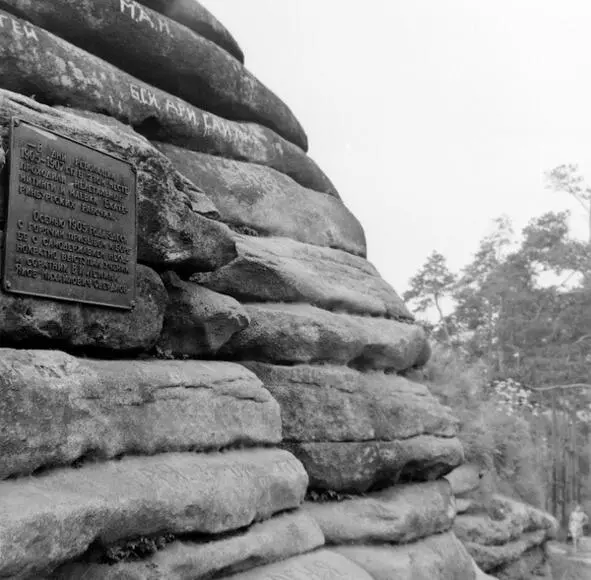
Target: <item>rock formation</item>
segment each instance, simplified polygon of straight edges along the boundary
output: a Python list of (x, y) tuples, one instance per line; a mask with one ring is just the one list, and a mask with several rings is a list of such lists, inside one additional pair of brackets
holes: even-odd
[(453, 525), (453, 531), (464, 544), (478, 566), (483, 570), (502, 580), (536, 577), (551, 578), (548, 568), (548, 560), (545, 547), (546, 542), (555, 536), (558, 530), (558, 523), (550, 514), (528, 505), (498, 494), (490, 496), (481, 489), (484, 472), (476, 464), (465, 464), (446, 475), (455, 496), (458, 514)]
[[(398, 296), (367, 259), (364, 232), (329, 180), (308, 155), (306, 135), (290, 109), (243, 67), (243, 53), (228, 31), (195, 0), (103, 0), (89, 3), (76, 0), (0, 0), (0, 161), (1, 230), (8, 230), (6, 201), (23, 193), (9, 185), (12, 121), (17, 118), (131, 163), (137, 175), (137, 268), (132, 309), (118, 309), (67, 299), (0, 291), (0, 578), (19, 580), (196, 580), (202, 578), (299, 578), (472, 580), (486, 577), (482, 571), (499, 570), (525, 552), (534, 559), (553, 524), (541, 513), (512, 504), (507, 522), (494, 524), (467, 508), (455, 517), (465, 489), (448, 474), (464, 462), (456, 418), (424, 387), (403, 375), (428, 361), (427, 337)], [(56, 258), (22, 248), (29, 268), (68, 270)], [(31, 192), (60, 190), (42, 170)], [(90, 243), (91, 235), (69, 249), (75, 254)], [(54, 232), (40, 229), (48, 245)]]

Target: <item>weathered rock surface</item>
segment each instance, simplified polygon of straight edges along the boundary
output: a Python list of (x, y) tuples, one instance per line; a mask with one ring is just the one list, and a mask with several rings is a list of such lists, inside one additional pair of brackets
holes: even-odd
[(195, 451), (217, 449), (237, 444), (277, 444), (281, 437), (280, 411), (277, 404), (254, 375), (239, 365), (221, 362), (175, 361), (116, 361), (79, 359), (58, 351), (0, 349), (0, 479), (13, 475), (30, 473), (41, 467), (71, 463), (81, 458), (110, 458), (125, 454), (152, 454), (167, 451)]
[(303, 149), (307, 150), (307, 138), (303, 129), (287, 105), (283, 102), (224, 50), (186, 27), (132, 0), (101, 0), (101, 2), (85, 3), (76, 0), (0, 0), (0, 8), (27, 20), (92, 53), (146, 82), (177, 96), (203, 109), (233, 120), (255, 122), (266, 126)]
[(387, 369), (399, 372), (414, 366), (421, 361), (421, 355), (427, 339), (424, 330), (418, 325), (388, 319), (357, 316), (332, 312), (306, 304), (264, 303), (252, 303), (243, 305), (251, 321), (250, 325), (239, 333), (235, 334), (223, 348), (224, 355), (235, 358), (264, 360), (279, 363), (331, 363), (347, 365), (354, 368), (380, 370)]
[(445, 476), (446, 479), (450, 482), (452, 489), (453, 495), (461, 495), (476, 490), (480, 485), (482, 474), (482, 469), (477, 465), (473, 463), (467, 463), (460, 466)]
[[(463, 514), (458, 516), (454, 524), (454, 532), (463, 542), (475, 542), (485, 545), (498, 545), (517, 539), (525, 533), (540, 530), (544, 530), (552, 537), (558, 529), (558, 523), (550, 514), (526, 504), (498, 495), (493, 498), (491, 507), (498, 515), (494, 520), (486, 513)], [(499, 517), (502, 513), (503, 517)]]
[(475, 580), (475, 575), (472, 560), (460, 542), (450, 533), (433, 536), (415, 543), (399, 546), (344, 546), (331, 548), (331, 550), (351, 560), (369, 573), (374, 580)]
[(166, 531), (175, 534), (195, 532), (210, 534), (234, 530), (268, 518), (277, 512), (297, 507), (302, 501), (307, 485), (307, 477), (300, 463), (287, 452), (278, 450), (252, 450), (209, 455), (189, 454), (167, 454), (146, 458), (127, 458), (102, 464), (88, 465), (80, 469), (59, 469), (41, 477), (0, 483), (0, 577), (18, 580), (41, 576), (57, 566), (83, 554), (94, 540), (109, 544), (120, 539)]
[(245, 362), (244, 364), (260, 378), (281, 407), (284, 442), (375, 441), (407, 440), (423, 435), (451, 438), (457, 434), (457, 419), (431, 394), (426, 386), (411, 382), (402, 377), (378, 372), (362, 373), (346, 367), (322, 365), (275, 366), (256, 362)]
[(244, 62), (244, 55), (237, 42), (231, 34), (205, 7), (195, 0), (141, 0), (140, 3), (186, 26), (198, 34), (214, 43), (225, 50), (242, 63)]
[(168, 293), (168, 302), (161, 336), (158, 344), (161, 349), (177, 355), (187, 355), (191, 357), (201, 357), (215, 354), (231, 337), (235, 333), (247, 327), (249, 323), (249, 316), (239, 302), (232, 298), (212, 291), (193, 283), (181, 281), (174, 272), (167, 272), (162, 276)]
[(187, 541), (177, 541), (150, 557), (140, 562), (133, 562), (111, 565), (89, 564), (73, 564), (62, 567), (51, 576), (53, 580), (197, 580), (221, 574), (229, 574), (269, 564), (308, 552), (323, 545), (324, 539), (321, 530), (313, 519), (300, 512), (296, 512), (277, 516), (267, 521), (255, 524), (242, 533), (222, 539), (213, 538), (207, 543), (194, 543)]
[(458, 438), (442, 438), (430, 436), (418, 436), (410, 439), (387, 442), (328, 442), (289, 444), (288, 448), (302, 461), (310, 478), (310, 488), (359, 493), (378, 487), (390, 486), (400, 481), (427, 481), (437, 479), (463, 462), (463, 448)]
[(475, 562), (473, 561), (474, 570), (475, 574), (475, 580), (498, 580), (498, 579), (492, 576), (487, 574), (479, 568)]
[(474, 560), (481, 569), (486, 572), (490, 572), (496, 569), (517, 561), (529, 550), (542, 544), (547, 538), (547, 534), (545, 530), (540, 530), (535, 532), (529, 532), (521, 536), (520, 539), (500, 545), (487, 545), (487, 546), (472, 542), (464, 542), (464, 544)]
[[(546, 565), (546, 557), (544, 549), (539, 546), (527, 551), (516, 561), (496, 569), (492, 572), (495, 576), (497, 580), (518, 580), (525, 579), (544, 580), (543, 576), (547, 574)], [(551, 580), (552, 576), (546, 575), (547, 580)], [(561, 577), (566, 580), (570, 577)]]
[(168, 142), (199, 151), (270, 166), (288, 175), (303, 185), (315, 190), (337, 195), (335, 188), (314, 162), (298, 147), (267, 128), (256, 124), (234, 122), (204, 111), (172, 95), (143, 82), (100, 59), (40, 28), (0, 11), (0, 87), (26, 95), (34, 95), (37, 100), (50, 105), (62, 105), (107, 114), (124, 123), (132, 125), (138, 132), (154, 140)]
[(414, 320), (401, 299), (387, 282), (382, 279), (373, 265), (364, 259), (342, 251), (318, 247), (283, 238), (259, 238), (234, 234), (238, 257), (212, 274), (195, 275), (195, 281), (218, 292), (231, 295), (243, 302), (305, 302), (329, 310), (385, 317), (404, 320)]
[(229, 580), (277, 580), (281, 579), (298, 580), (330, 580), (334, 579), (345, 580), (375, 580), (367, 572), (350, 560), (329, 550), (323, 549), (312, 553), (296, 557), (252, 570), (248, 572), (239, 573), (231, 576), (223, 576)]
[(0, 292), (0, 345), (5, 346), (31, 346), (49, 348), (79, 349), (110, 352), (111, 356), (118, 356), (150, 349), (157, 341), (162, 328), (167, 299), (166, 291), (158, 275), (149, 268), (138, 265), (136, 272), (136, 306), (131, 310), (108, 309), (80, 303), (38, 298)]
[[(138, 222), (138, 261), (158, 268), (167, 267), (191, 271), (216, 268), (232, 259), (236, 254), (232, 233), (226, 225), (204, 217), (192, 210), (193, 192), (189, 190), (186, 180), (173, 167), (167, 158), (150, 145), (144, 138), (119, 124), (97, 122), (72, 113), (48, 107), (26, 97), (0, 89), (0, 135), (4, 151), (9, 149), (11, 116), (20, 116), (41, 127), (52, 130), (97, 149), (124, 158), (137, 168)], [(4, 63), (0, 57), (0, 70)]]
[(154, 142), (155, 146), (171, 160), (177, 169), (210, 196), (220, 211), (222, 221), (237, 226), (248, 227), (263, 235), (286, 237), (302, 242), (339, 249), (361, 256), (366, 256), (365, 235), (359, 222), (339, 199), (333, 196), (304, 188), (291, 178), (269, 167), (227, 159), (180, 148), (170, 144)]
[(461, 514), (469, 511), (475, 508), (476, 503), (475, 500), (468, 498), (460, 498), (456, 497), (455, 500), (456, 506), (456, 510), (457, 514)]
[(441, 481), (396, 486), (362, 497), (336, 502), (316, 503), (308, 502), (303, 505), (306, 512), (317, 521), (324, 534), (327, 544), (338, 544), (406, 543), (428, 536), (446, 531), (451, 527), (455, 514), (453, 497), (448, 482)]

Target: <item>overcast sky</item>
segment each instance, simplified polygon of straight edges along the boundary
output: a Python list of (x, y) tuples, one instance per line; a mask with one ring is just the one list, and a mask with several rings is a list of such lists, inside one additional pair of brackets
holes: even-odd
[(566, 195), (545, 191), (543, 172), (563, 163), (578, 163), (587, 177), (591, 179), (591, 0), (364, 0), (201, 0), (235, 36), (246, 54), (246, 66), (290, 106), (309, 134), (310, 153), (336, 185), (344, 201), (362, 223), (368, 240), (368, 257), (400, 294), (432, 249), (445, 254), (454, 270), (466, 265), (493, 218), (505, 212), (519, 228), (544, 211), (572, 208), (578, 216), (572, 226), (583, 235), (586, 221)]

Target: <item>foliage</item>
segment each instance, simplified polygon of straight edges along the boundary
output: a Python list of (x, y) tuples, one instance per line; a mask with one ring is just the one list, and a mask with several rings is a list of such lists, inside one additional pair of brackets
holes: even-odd
[(403, 299), (411, 304), (412, 310), (416, 313), (423, 313), (431, 308), (435, 308), (439, 317), (439, 323), (446, 340), (449, 344), (449, 331), (447, 322), (443, 313), (442, 304), (442, 299), (450, 294), (455, 283), (455, 276), (449, 271), (446, 260), (442, 254), (434, 251), (427, 259), (425, 263), (415, 276), (410, 281), (410, 288), (405, 292)]
[[(498, 491), (538, 506), (544, 505), (545, 498), (544, 479), (541, 472), (542, 467), (532, 460), (536, 455), (535, 432), (526, 419), (528, 406), (523, 406), (523, 412), (513, 407), (509, 413), (503, 393), (520, 392), (517, 384), (508, 383), (491, 386), (486, 382), (486, 370), (482, 363), (467, 361), (465, 357), (440, 345), (435, 347), (431, 359), (419, 377), (442, 402), (453, 409), (460, 422), (459, 437), (465, 449), (466, 461), (475, 463), (493, 472)], [(517, 400), (523, 400), (518, 393)]]
[(147, 536), (141, 536), (116, 543), (105, 548), (103, 560), (106, 563), (114, 563), (140, 560), (150, 556), (158, 551), (163, 549), (169, 544), (175, 541), (175, 535), (168, 533), (158, 535), (149, 537)]
[[(458, 274), (449, 270), (444, 256), (434, 251), (411, 281), (404, 297), (418, 314), (428, 313), (429, 308), (437, 308), (438, 322), (430, 327), (431, 338), (437, 342), (432, 359), (423, 374), (430, 387), (460, 417), (462, 438), (469, 458), (493, 469), (501, 490), (539, 505), (550, 498), (554, 512), (561, 511), (563, 515), (573, 501), (591, 501), (591, 490), (587, 491), (583, 483), (591, 480), (590, 450), (591, 390), (561, 388), (567, 385), (587, 385), (591, 363), (591, 191), (575, 165), (562, 165), (546, 174), (548, 188), (557, 192), (566, 193), (578, 202), (588, 218), (589, 230), (586, 240), (577, 239), (570, 232), (568, 211), (550, 212), (534, 217), (517, 236), (508, 217), (494, 219), (492, 232), (481, 240), (471, 261)], [(442, 297), (446, 299), (448, 313), (444, 316), (440, 307)], [(539, 390), (559, 388), (554, 397)]]

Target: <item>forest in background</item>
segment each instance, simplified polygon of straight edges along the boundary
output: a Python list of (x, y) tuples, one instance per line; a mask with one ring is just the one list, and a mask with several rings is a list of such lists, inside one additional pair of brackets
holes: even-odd
[(477, 461), (494, 473), (498, 490), (548, 510), (564, 523), (575, 502), (582, 503), (586, 512), (591, 514), (591, 304), (591, 190), (575, 165), (561, 165), (546, 174), (547, 187), (576, 201), (587, 218), (588, 230), (586, 240), (575, 239), (569, 227), (569, 211), (550, 212), (534, 217), (520, 233), (516, 233), (508, 217), (495, 218), (493, 231), (481, 240), (470, 263), (457, 273), (450, 271), (445, 256), (434, 250), (410, 282), (403, 298), (420, 321), (427, 313), (435, 313), (436, 322), (421, 320), (431, 337), (433, 352), (430, 363), (418, 375), (461, 419), (461, 434), (468, 460)]

